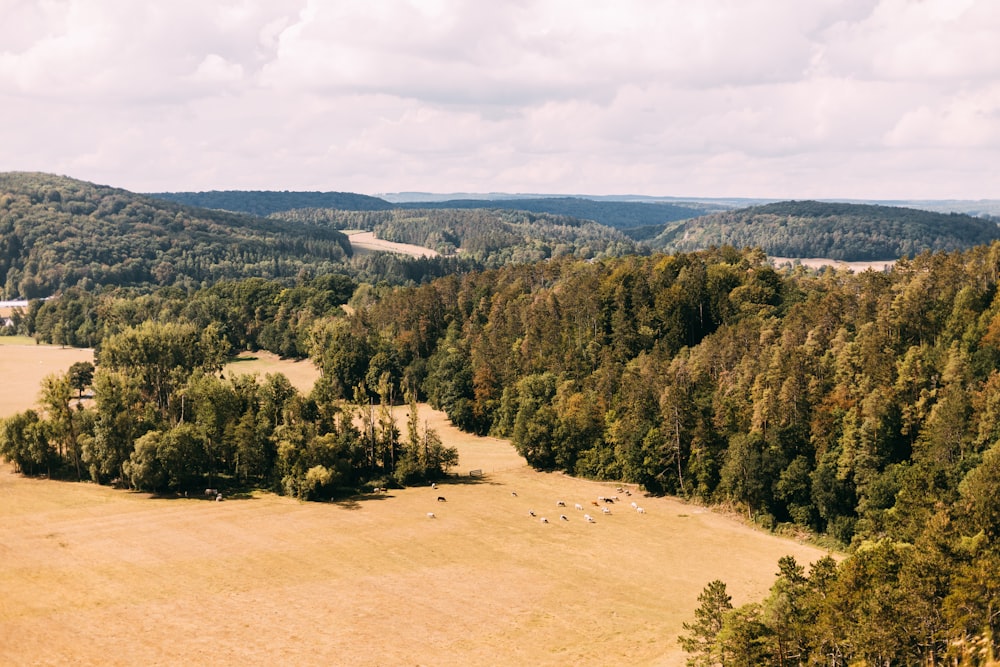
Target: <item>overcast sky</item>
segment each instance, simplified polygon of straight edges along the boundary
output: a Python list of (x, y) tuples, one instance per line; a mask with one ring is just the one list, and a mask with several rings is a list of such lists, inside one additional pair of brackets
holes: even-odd
[(562, 193), (804, 198), (1000, 198), (1000, 0), (0, 0), (0, 170), (46, 171), (141, 192), (224, 189), (337, 190), (372, 194), (401, 191)]

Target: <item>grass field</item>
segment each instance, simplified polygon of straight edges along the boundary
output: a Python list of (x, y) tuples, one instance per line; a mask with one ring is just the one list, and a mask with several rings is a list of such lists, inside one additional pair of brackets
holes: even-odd
[(223, 373), (234, 375), (241, 374), (257, 374), (262, 380), (268, 373), (283, 373), (294, 387), (303, 393), (308, 393), (312, 388), (315, 381), (319, 376), (319, 371), (310, 360), (283, 360), (277, 355), (264, 351), (242, 353), (227, 365)]
[[(179, 664), (244, 665), (607, 665), (681, 665), (685, 661), (675, 642), (707, 581), (725, 579), (736, 604), (764, 597), (782, 555), (793, 554), (804, 564), (824, 555), (818, 549), (755, 531), (730, 518), (671, 499), (633, 496), (647, 511), (640, 516), (624, 503), (615, 504), (610, 515), (597, 514), (591, 504), (599, 495), (618, 495), (614, 485), (531, 471), (506, 441), (458, 433), (441, 413), (422, 407), (420, 416), (460, 453), (460, 476), (436, 489), (414, 488), (330, 503), (305, 503), (261, 492), (246, 500), (165, 499), (85, 484), (26, 479), (0, 469), (0, 665), (156, 665)], [(597, 521), (586, 523), (573, 503), (582, 503)], [(35, 355), (60, 354), (58, 348), (30, 348)], [(528, 515), (529, 508), (550, 519), (547, 525)], [(30, 368), (56, 362), (20, 359)], [(470, 469), (483, 469), (483, 478), (469, 477)]]

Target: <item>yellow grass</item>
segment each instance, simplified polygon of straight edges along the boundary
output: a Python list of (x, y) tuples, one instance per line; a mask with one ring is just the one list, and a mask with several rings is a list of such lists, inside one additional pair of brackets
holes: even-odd
[(292, 385), (302, 393), (308, 393), (319, 376), (319, 371), (309, 359), (297, 361), (289, 360), (283, 360), (277, 355), (265, 351), (240, 353), (237, 358), (226, 365), (224, 372), (231, 375), (248, 374), (256, 374), (262, 379), (269, 373), (282, 373), (287, 377)]
[[(792, 554), (804, 564), (824, 555), (820, 550), (755, 531), (723, 516), (667, 498), (624, 497), (612, 485), (530, 470), (504, 440), (476, 437), (456, 431), (442, 414), (421, 406), (420, 418), (460, 451), (459, 477), (434, 489), (422, 487), (328, 503), (303, 503), (261, 492), (248, 500), (161, 499), (85, 484), (23, 479), (0, 466), (0, 664), (153, 665), (182, 664), (243, 665), (681, 665), (685, 661), (675, 642), (704, 585), (713, 578), (725, 579), (736, 604), (764, 597), (782, 555)], [(602, 494), (622, 497), (606, 517), (589, 504)], [(573, 505), (579, 501), (597, 520), (588, 525)], [(644, 516), (630, 510), (631, 498), (645, 506)], [(529, 508), (550, 519), (547, 525), (528, 515)], [(484, 478), (469, 478), (470, 469), (483, 469)]]
[(15, 412), (34, 407), (37, 400), (41, 381), (45, 376), (55, 373), (65, 373), (73, 363), (80, 361), (94, 361), (93, 350), (41, 345), (36, 345), (32, 339), (24, 337), (0, 337), (0, 416), (6, 416)]
[(347, 234), (355, 254), (363, 254), (367, 252), (390, 252), (408, 255), (414, 257), (434, 257), (439, 255), (435, 250), (416, 245), (393, 242), (376, 238), (374, 232), (352, 231)]

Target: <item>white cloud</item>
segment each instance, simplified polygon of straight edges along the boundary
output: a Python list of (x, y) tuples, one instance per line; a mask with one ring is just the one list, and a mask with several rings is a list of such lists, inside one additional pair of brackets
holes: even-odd
[(493, 4), (469, 0), (179, 0), (168, 3), (137, 3), (130, 0), (0, 0), (0, 168), (54, 171), (140, 190), (233, 188), (528, 191), (771, 196), (996, 196), (1000, 142), (1000, 51), (993, 45), (1000, 28), (1000, 5), (989, 0), (661, 0), (521, 0)]

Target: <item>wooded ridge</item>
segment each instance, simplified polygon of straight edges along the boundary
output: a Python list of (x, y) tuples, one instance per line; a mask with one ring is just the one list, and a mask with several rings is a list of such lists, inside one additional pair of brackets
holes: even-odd
[(807, 201), (790, 201), (713, 214), (685, 221), (671, 226), (649, 242), (650, 247), (664, 251), (691, 251), (715, 246), (758, 247), (773, 256), (805, 258), (825, 258), (844, 261), (869, 261), (911, 257), (924, 251), (949, 251), (965, 249), (1000, 238), (1000, 230), (995, 221), (962, 214), (947, 214), (902, 207)]

